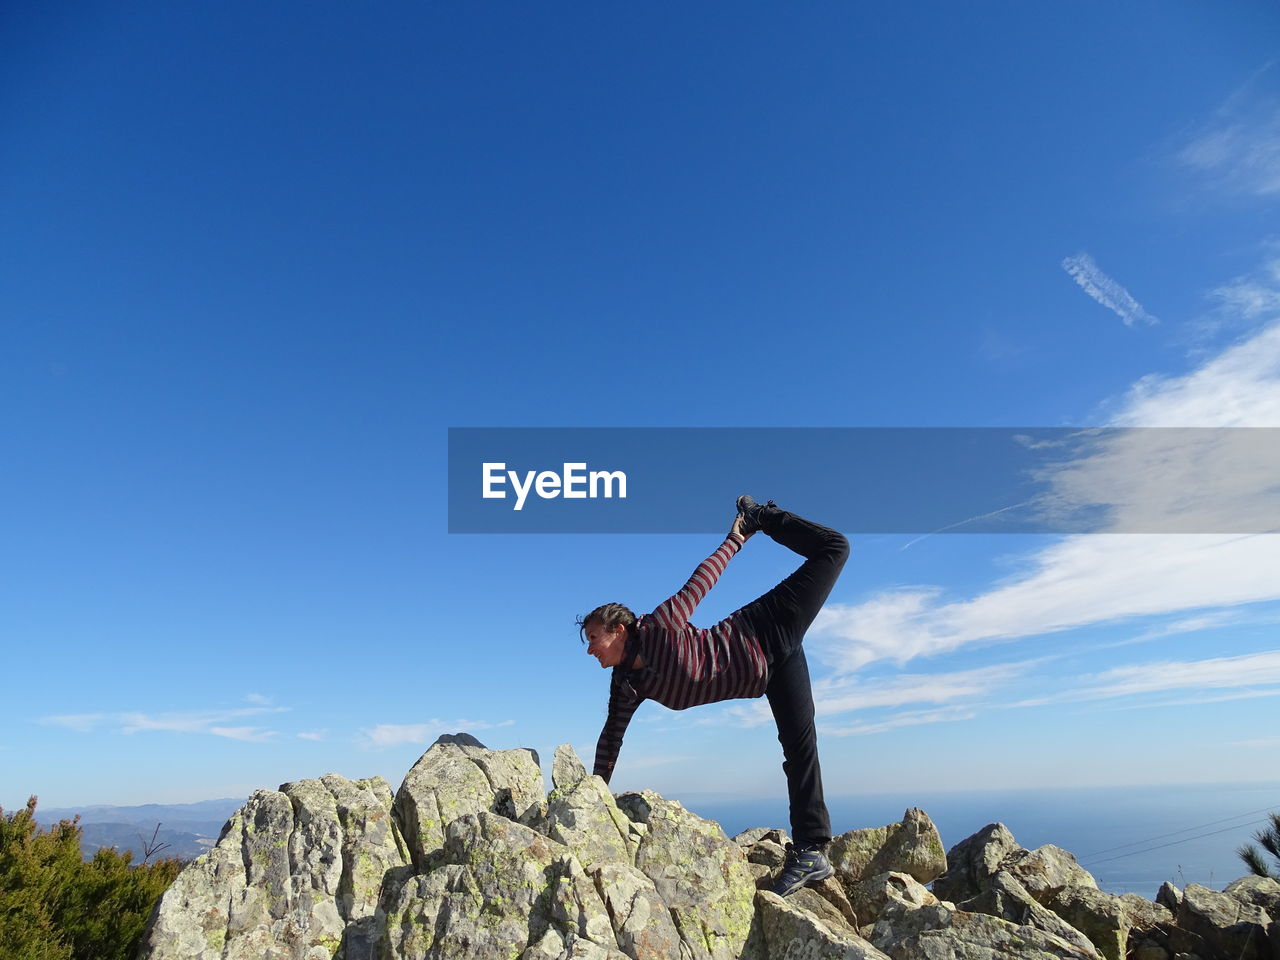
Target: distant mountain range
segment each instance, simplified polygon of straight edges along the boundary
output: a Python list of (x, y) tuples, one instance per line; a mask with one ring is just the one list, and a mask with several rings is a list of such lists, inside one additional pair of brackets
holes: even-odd
[(44, 827), (79, 815), (84, 855), (87, 860), (101, 847), (113, 847), (120, 851), (132, 850), (134, 864), (142, 860), (146, 846), (151, 843), (156, 826), (161, 825), (154, 844), (169, 844), (157, 853), (158, 857), (178, 856), (183, 859), (193, 859), (214, 845), (223, 826), (233, 813), (245, 803), (244, 799), (225, 798), (188, 804), (148, 804), (133, 806), (98, 805), (73, 808), (37, 808), (36, 819)]

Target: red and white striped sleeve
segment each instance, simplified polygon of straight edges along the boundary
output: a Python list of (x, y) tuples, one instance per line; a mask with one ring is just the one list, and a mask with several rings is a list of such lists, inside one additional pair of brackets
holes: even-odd
[(664, 627), (670, 630), (679, 631), (689, 622), (697, 606), (715, 584), (725, 569), (729, 561), (741, 548), (745, 542), (744, 538), (731, 533), (714, 553), (700, 564), (681, 590), (656, 608), (651, 615)]

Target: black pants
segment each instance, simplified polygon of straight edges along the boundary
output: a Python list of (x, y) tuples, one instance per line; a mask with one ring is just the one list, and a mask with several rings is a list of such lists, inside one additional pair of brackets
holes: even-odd
[(761, 516), (762, 531), (778, 543), (806, 558), (799, 568), (779, 584), (738, 611), (760, 638), (771, 671), (766, 693), (777, 727), (784, 758), (783, 768), (788, 785), (792, 839), (798, 845), (821, 845), (830, 841), (830, 820), (824, 797), (818, 753), (811, 682), (802, 642), (805, 634), (830, 593), (848, 557), (849, 543), (841, 533), (772, 506), (764, 507)]

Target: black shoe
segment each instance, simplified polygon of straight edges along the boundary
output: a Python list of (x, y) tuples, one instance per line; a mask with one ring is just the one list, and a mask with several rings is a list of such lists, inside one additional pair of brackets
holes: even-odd
[(742, 495), (737, 500), (737, 511), (743, 518), (742, 531), (745, 536), (762, 530), (761, 513), (765, 506), (774, 506), (772, 499), (765, 505), (758, 504), (750, 495)]
[(781, 872), (771, 888), (772, 892), (782, 897), (786, 897), (810, 883), (817, 882), (832, 876), (833, 868), (820, 849), (804, 847), (798, 848), (788, 842), (786, 846), (786, 858)]

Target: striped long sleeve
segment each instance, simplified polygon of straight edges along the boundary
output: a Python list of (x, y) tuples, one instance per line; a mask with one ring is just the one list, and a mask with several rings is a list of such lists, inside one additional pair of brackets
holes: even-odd
[(729, 561), (744, 545), (745, 539), (735, 534), (730, 534), (716, 551), (699, 565), (681, 590), (656, 608), (651, 615), (662, 626), (670, 630), (682, 630), (688, 625), (694, 610), (722, 575)]
[(759, 641), (748, 623), (735, 613), (708, 629), (698, 629), (688, 619), (717, 581), (730, 560), (743, 545), (744, 539), (731, 534), (712, 555), (700, 564), (682, 589), (637, 622), (635, 650), (645, 665), (639, 670), (630, 667), (634, 654), (629, 646), (626, 662), (614, 669), (607, 717), (597, 745), (594, 772), (609, 782), (625, 733), (636, 708), (644, 699), (652, 699), (674, 710), (727, 699), (760, 697), (767, 687), (768, 665)]
[(615, 763), (622, 744), (623, 737), (633, 715), (642, 700), (623, 677), (619, 668), (615, 668), (611, 683), (607, 719), (597, 744), (593, 773), (603, 778), (606, 784), (610, 781)]

